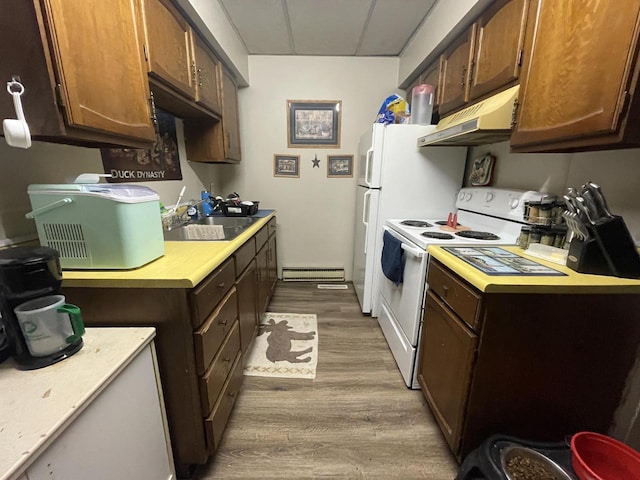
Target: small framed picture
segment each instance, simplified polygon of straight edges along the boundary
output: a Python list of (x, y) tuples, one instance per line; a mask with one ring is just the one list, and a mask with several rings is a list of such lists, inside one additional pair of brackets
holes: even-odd
[(287, 121), (288, 147), (309, 148), (340, 148), (341, 101), (287, 100)]
[(327, 177), (340, 177), (345, 178), (353, 176), (353, 163), (354, 155), (327, 155)]
[(286, 177), (299, 178), (299, 162), (300, 156), (292, 155), (284, 155), (274, 154), (274, 177)]

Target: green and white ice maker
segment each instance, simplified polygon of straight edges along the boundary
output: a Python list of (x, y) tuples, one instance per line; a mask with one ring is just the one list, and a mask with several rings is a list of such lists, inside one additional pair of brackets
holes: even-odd
[(144, 186), (124, 184), (34, 184), (27, 188), (33, 210), (25, 215), (35, 219), (38, 235), (41, 245), (53, 248), (59, 252), (61, 268), (66, 269), (130, 269), (139, 267), (156, 259), (164, 254), (164, 243), (158, 193)]

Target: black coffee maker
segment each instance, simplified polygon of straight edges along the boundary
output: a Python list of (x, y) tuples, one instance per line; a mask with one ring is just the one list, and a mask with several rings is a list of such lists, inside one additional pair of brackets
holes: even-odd
[(37, 247), (17, 247), (0, 250), (0, 311), (5, 332), (8, 355), (13, 356), (19, 368), (27, 370), (48, 366), (72, 355), (82, 348), (83, 344), (82, 336), (83, 330), (77, 335), (73, 334), (67, 337), (65, 342), (55, 348), (56, 352), (34, 350), (29, 338), (25, 338), (24, 325), (22, 329), (14, 309), (26, 302), (36, 303), (40, 300), (61, 294), (62, 272), (57, 251), (48, 247), (35, 246)]

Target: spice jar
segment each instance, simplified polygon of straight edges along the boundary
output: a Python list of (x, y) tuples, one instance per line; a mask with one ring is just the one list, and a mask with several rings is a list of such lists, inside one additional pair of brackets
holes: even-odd
[(538, 227), (532, 227), (529, 236), (529, 244), (536, 243), (540, 243), (541, 241), (542, 233), (542, 229)]
[(520, 234), (518, 238), (518, 245), (521, 249), (525, 250), (528, 248), (529, 242), (529, 238), (532, 227), (527, 226), (523, 226), (521, 229)]
[(555, 238), (555, 233), (553, 230), (549, 229), (543, 231), (542, 230), (540, 243), (543, 244), (551, 246), (554, 244)]
[(539, 208), (541, 204), (541, 202), (529, 202), (528, 207), (528, 217), (527, 219), (529, 222), (536, 223), (538, 222), (539, 212)]
[(538, 222), (536, 222), (540, 224), (547, 225), (553, 223), (553, 204), (541, 204), (538, 208)]

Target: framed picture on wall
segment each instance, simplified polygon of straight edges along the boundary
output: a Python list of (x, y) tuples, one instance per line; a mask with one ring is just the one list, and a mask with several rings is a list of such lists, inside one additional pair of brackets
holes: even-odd
[(300, 157), (293, 155), (284, 155), (274, 154), (274, 177), (286, 177), (299, 178), (299, 161)]
[(353, 163), (354, 155), (327, 155), (327, 177), (348, 178), (353, 176)]
[(288, 147), (311, 148), (340, 148), (341, 101), (287, 100), (287, 121)]

